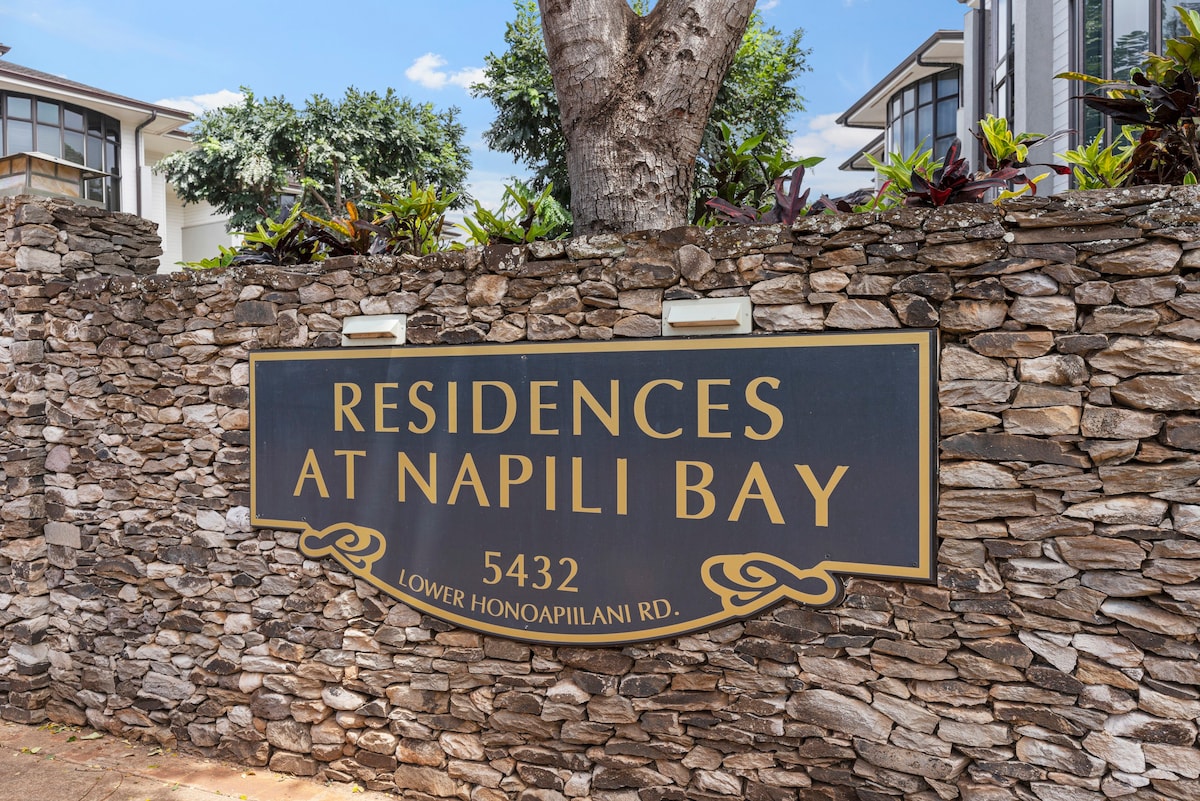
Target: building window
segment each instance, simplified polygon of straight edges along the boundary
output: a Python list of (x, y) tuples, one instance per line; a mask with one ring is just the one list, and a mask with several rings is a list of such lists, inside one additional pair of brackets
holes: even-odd
[(910, 84), (891, 98), (888, 107), (887, 152), (901, 152), (906, 156), (917, 150), (933, 150), (936, 156), (942, 155), (957, 136), (957, 118), (960, 96), (961, 70), (954, 68)]
[(87, 180), (83, 189), (83, 197), (103, 204), (110, 210), (119, 210), (120, 124), (117, 120), (84, 108), (30, 95), (0, 93), (0, 154), (5, 155), (26, 152), (38, 152), (111, 174), (105, 177)]
[[(1200, 11), (1200, 0), (1075, 0), (1075, 27), (1076, 69), (1087, 74), (1107, 78), (1124, 79), (1140, 64), (1147, 52), (1162, 52), (1164, 41), (1186, 34), (1186, 29), (1175, 10), (1176, 5)], [(1073, 127), (1081, 133), (1076, 144), (1089, 142), (1101, 131), (1113, 136), (1112, 125), (1104, 115), (1079, 103), (1075, 111), (1076, 120)]]

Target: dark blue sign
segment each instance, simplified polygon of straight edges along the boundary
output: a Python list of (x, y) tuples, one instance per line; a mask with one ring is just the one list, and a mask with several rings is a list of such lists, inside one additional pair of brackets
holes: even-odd
[(421, 611), (467, 628), (540, 643), (607, 644), (662, 638), (748, 616), (784, 599), (820, 606), (837, 602), (845, 574), (934, 581), (935, 332), (902, 332), (581, 343), (259, 352), (251, 355), (252, 517), (257, 526), (300, 530), (302, 551), (313, 557), (332, 557), (352, 572)]

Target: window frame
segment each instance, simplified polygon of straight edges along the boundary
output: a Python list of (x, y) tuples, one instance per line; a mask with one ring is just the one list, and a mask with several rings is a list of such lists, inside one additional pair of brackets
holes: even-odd
[[(959, 67), (951, 67), (921, 78), (905, 85), (892, 94), (887, 101), (887, 119), (885, 143), (886, 155), (901, 151), (906, 157), (920, 145), (923, 151), (932, 150), (936, 159), (957, 136), (957, 111), (962, 108), (963, 96), (963, 70)], [(955, 100), (955, 124), (949, 131), (938, 132), (938, 106), (949, 100)], [(926, 108), (930, 110), (930, 131), (922, 132), (920, 125), (921, 111)], [(942, 94), (940, 90), (944, 79), (953, 75), (955, 89), (953, 94)], [(904, 144), (905, 123), (914, 127), (911, 147)], [(929, 86), (929, 100), (922, 100), (922, 86)], [(906, 103), (910, 93), (912, 100), (911, 107)], [(898, 114), (894, 113), (898, 104), (900, 109)]]
[[(0, 156), (28, 150), (39, 152), (106, 173), (104, 177), (84, 181), (83, 198), (102, 203), (110, 211), (120, 210), (121, 122), (116, 119), (84, 106), (27, 92), (13, 91), (0, 91)], [(15, 151), (11, 148), (10, 121), (28, 126), (30, 147)], [(28, 102), (29, 108), (28, 117), (10, 115), (9, 106), (12, 99)], [(57, 108), (57, 121), (52, 123), (39, 113), (50, 104)], [(68, 155), (68, 147), (75, 151), (78, 136), (82, 136), (83, 151), (78, 151), (80, 161)], [(67, 121), (71, 114), (82, 120), (81, 127)], [(41, 141), (49, 135), (54, 142)]]
[[(995, 111), (995, 115), (1011, 121), (1015, 114), (1015, 32), (1013, 20), (1013, 10), (1014, 0), (992, 0), (988, 23), (990, 44), (993, 51), (991, 78), (991, 106)], [(995, 7), (1003, 2), (1004, 15), (997, 13)]]

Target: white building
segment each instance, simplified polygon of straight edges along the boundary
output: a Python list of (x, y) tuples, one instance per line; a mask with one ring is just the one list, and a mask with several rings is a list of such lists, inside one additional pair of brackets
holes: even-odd
[[(193, 119), (188, 112), (136, 100), (18, 65), (7, 59), (8, 48), (0, 44), (0, 163), (8, 166), (9, 176), (0, 176), (0, 194), (36, 193), (77, 195), (82, 202), (139, 215), (158, 224), (164, 250), (159, 269), (174, 269), (177, 261), (193, 261), (217, 255), (219, 245), (232, 245), (233, 239), (225, 230), (225, 218), (217, 216), (208, 204), (183, 205), (163, 176), (154, 174), (152, 166), (166, 155), (192, 146), (187, 134), (179, 129)], [(3, 158), (33, 153), (33, 159)]]
[[(1078, 96), (1087, 93), (1085, 85), (1053, 77), (1069, 70), (1105, 77), (1124, 77), (1147, 51), (1161, 52), (1163, 42), (1182, 33), (1175, 6), (1200, 10), (1200, 0), (957, 0), (967, 6), (962, 31), (937, 31), (837, 120), (842, 125), (880, 130), (880, 136), (843, 165), (842, 169), (868, 169), (862, 151), (882, 159), (884, 152), (911, 152), (922, 141), (940, 157), (954, 137), (960, 138), (973, 167), (982, 166), (971, 131), (987, 113), (1007, 118), (1014, 132), (1066, 133), (1033, 149), (1030, 161), (1061, 163), (1052, 154), (1089, 142), (1105, 125), (1105, 117), (1084, 107)], [(1058, 175), (1043, 182), (1042, 191), (1068, 189), (1068, 177)]]

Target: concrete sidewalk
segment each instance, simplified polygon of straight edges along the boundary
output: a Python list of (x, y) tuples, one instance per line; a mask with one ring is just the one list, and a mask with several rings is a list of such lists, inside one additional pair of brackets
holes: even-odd
[(271, 772), (264, 768), (247, 768), (202, 758), (183, 756), (156, 748), (152, 743), (129, 742), (107, 734), (95, 737), (90, 730), (52, 725), (39, 727), (0, 721), (0, 801), (27, 801), (40, 798), (67, 801), (212, 801), (234, 799), (249, 801), (394, 801), (394, 796), (361, 790), (348, 785), (326, 785)]

